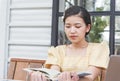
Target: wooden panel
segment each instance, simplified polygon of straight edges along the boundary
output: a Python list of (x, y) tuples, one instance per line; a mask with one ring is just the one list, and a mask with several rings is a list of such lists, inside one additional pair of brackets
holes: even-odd
[[(16, 59), (12, 58), (10, 64), (11, 62), (15, 62), (18, 64), (16, 65), (15, 66), (13, 70), (15, 71), (11, 71), (7, 74), (10, 74), (11, 77), (7, 77), (10, 78), (23, 80), (25, 76), (24, 76), (25, 74), (22, 69), (26, 67), (41, 67), (42, 65), (40, 61), (37, 64), (36, 61), (38, 60), (22, 59), (17, 59), (20, 58), (27, 58), (42, 59), (46, 59), (47, 57), (47, 51), (50, 45), (51, 39), (51, 28), (52, 10), (52, 1), (54, 0), (8, 0), (8, 3), (9, 7), (7, 11), (9, 11), (7, 16), (9, 17), (8, 20), (8, 29), (7, 33), (9, 34), (8, 37), (9, 39), (6, 44), (9, 50), (6, 52), (9, 54), (9, 58), (14, 57), (19, 57)], [(11, 67), (12, 66), (8, 67), (11, 68)], [(13, 76), (15, 77), (12, 77)]]
[[(10, 40), (13, 41), (20, 41), (18, 42), (22, 41), (22, 42), (26, 41), (27, 42), (28, 40), (29, 43), (33, 42), (37, 42), (41, 44), (42, 46), (42, 43), (46, 45), (50, 45), (50, 40), (47, 40), (51, 38), (50, 34), (51, 32), (51, 28), (39, 28), (41, 27), (37, 28), (33, 27), (34, 28), (19, 28), (15, 27), (17, 28), (10, 28), (10, 34), (11, 32), (10, 36)], [(48, 44), (45, 44), (46, 43)]]
[(9, 46), (9, 55), (10, 53), (9, 57), (20, 57), (24, 58), (22, 57), (26, 58), (39, 59), (46, 59), (47, 58), (47, 54), (48, 48), (47, 46), (34, 46), (34, 45), (32, 46), (28, 45), (29, 46), (19, 45), (15, 44), (14, 46), (13, 44)]
[(9, 7), (7, 11), (9, 11), (9, 13), (8, 18), (9, 16), (8, 25), (8, 31), (7, 33), (9, 34), (8, 37), (9, 40), (7, 41), (8, 49), (9, 49), (7, 53), (9, 54), (9, 57), (21, 57), (45, 59), (47, 58), (47, 51), (50, 45), (51, 41), (51, 29), (52, 11), (52, 4), (53, 0), (8, 0), (9, 4), (8, 2)]
[(52, 1), (53, 0), (11, 0), (12, 6), (14, 7), (18, 7), (16, 8), (21, 7), (38, 7), (36, 8), (43, 7), (41, 8), (46, 7), (52, 7), (52, 3), (51, 5)]
[(7, 75), (9, 79), (13, 79), (14, 77), (13, 78), (15, 70), (14, 68), (17, 66), (15, 66), (16, 62), (10, 62), (10, 64), (8, 70), (8, 75)]
[(26, 80), (26, 74), (28, 74), (24, 71), (23, 70), (23, 69), (28, 67), (28, 63), (26, 62), (17, 62), (16, 69), (15, 70), (14, 79), (17, 80)]

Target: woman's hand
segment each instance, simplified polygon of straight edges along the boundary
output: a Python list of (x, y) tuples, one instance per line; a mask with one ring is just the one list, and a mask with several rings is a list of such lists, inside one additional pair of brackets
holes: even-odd
[(58, 77), (58, 81), (79, 81), (79, 78), (75, 72), (62, 72)]
[(40, 72), (31, 72), (30, 75), (30, 81), (47, 81), (47, 77), (43, 74)]

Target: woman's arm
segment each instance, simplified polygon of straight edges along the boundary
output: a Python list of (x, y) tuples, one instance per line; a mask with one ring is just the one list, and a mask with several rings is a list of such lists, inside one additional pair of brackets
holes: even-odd
[(89, 66), (88, 71), (91, 72), (91, 75), (85, 76), (84, 78), (80, 78), (80, 80), (78, 81), (94, 81), (97, 77), (98, 76), (101, 74), (101, 68), (100, 68), (93, 66)]
[[(80, 78), (79, 81), (94, 81), (97, 77), (101, 75), (101, 73), (102, 69), (98, 67), (93, 66), (89, 66), (88, 70), (86, 70), (92, 74), (84, 77), (85, 78)], [(60, 71), (60, 67), (57, 65), (52, 65), (51, 68), (52, 69)]]
[[(84, 77), (85, 78), (80, 78), (79, 81), (94, 81), (97, 77), (98, 76), (101, 74), (101, 68), (100, 68), (93, 66), (89, 66), (88, 70), (86, 70), (92, 74)], [(52, 65), (51, 68), (52, 69), (60, 71), (60, 67), (56, 65)], [(63, 75), (58, 78), (64, 77), (65, 79), (65, 76), (70, 75), (69, 72), (64, 72), (61, 74)], [(73, 81), (72, 78), (71, 81)], [(77, 78), (77, 77), (76, 76), (76, 78)], [(75, 80), (74, 79), (74, 81), (75, 81)], [(77, 81), (78, 81), (78, 80), (77, 79)]]
[(104, 81), (106, 76), (106, 70), (104, 68), (101, 72), (101, 81)]

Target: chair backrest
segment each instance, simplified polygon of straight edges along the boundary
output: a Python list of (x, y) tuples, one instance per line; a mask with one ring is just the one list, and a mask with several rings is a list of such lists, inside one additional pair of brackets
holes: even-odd
[(120, 81), (120, 55), (111, 55), (110, 58), (108, 66), (106, 73), (106, 76), (104, 81)]
[(11, 58), (8, 70), (8, 74), (7, 77), (8, 79), (21, 80), (25, 81), (26, 80), (27, 72), (26, 72), (22, 69), (27, 68), (39, 68), (43, 67), (43, 66), (45, 62), (45, 60), (32, 59), (20, 58)]

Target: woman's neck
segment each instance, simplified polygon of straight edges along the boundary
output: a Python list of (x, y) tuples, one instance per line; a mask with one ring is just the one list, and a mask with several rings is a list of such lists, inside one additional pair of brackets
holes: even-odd
[(82, 56), (86, 55), (86, 51), (88, 46), (88, 42), (84, 42), (80, 43), (73, 43), (69, 45), (68, 46), (66, 52), (67, 57), (68, 56), (75, 55), (82, 55)]
[(74, 43), (70, 44), (70, 47), (75, 48), (86, 48), (88, 46), (88, 42), (86, 41), (85, 41), (81, 43)]

